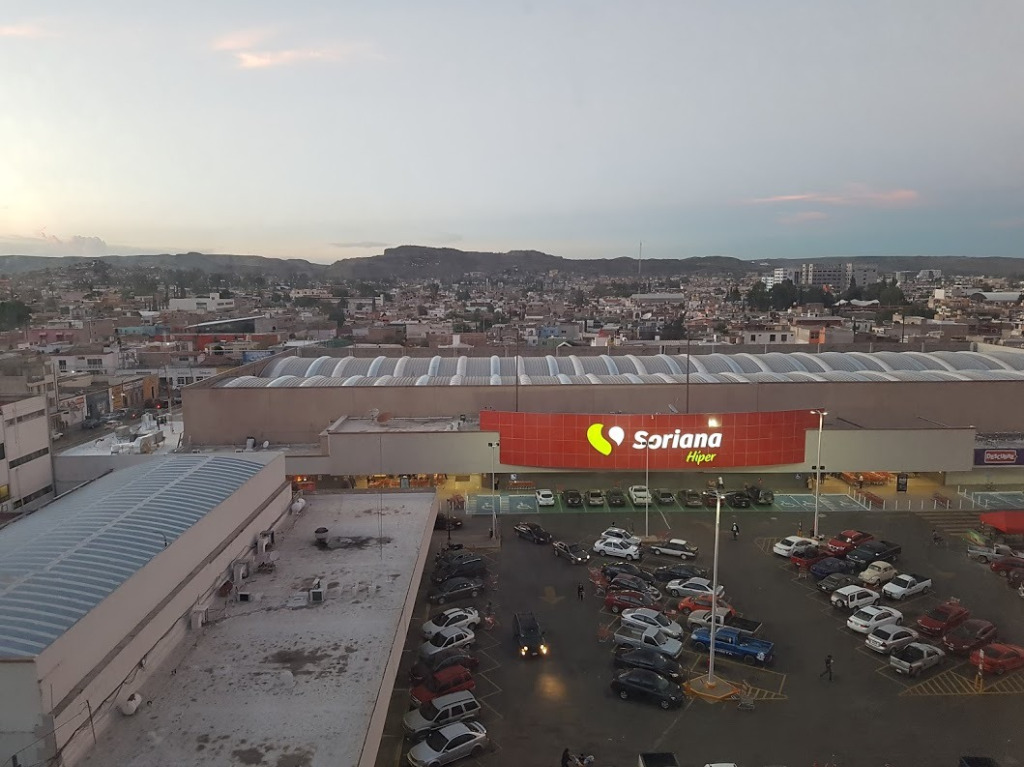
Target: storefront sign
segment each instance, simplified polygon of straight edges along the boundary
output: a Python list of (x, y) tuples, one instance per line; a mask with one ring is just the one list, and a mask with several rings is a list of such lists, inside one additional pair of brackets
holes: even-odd
[(499, 432), (500, 458), (502, 464), (551, 468), (645, 470), (693, 470), (713, 468), (768, 466), (800, 463), (805, 460), (805, 434), (808, 428), (817, 427), (817, 417), (806, 410), (755, 413), (626, 415), (622, 414), (556, 414), (488, 411), (480, 412), (481, 431)]
[(974, 465), (1024, 465), (1024, 449), (1006, 448), (1000, 449), (975, 449), (974, 454)]

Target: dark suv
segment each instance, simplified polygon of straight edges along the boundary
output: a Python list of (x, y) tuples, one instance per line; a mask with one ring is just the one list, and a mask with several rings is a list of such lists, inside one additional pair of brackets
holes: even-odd
[(865, 567), (875, 561), (884, 561), (895, 564), (901, 553), (901, 545), (883, 540), (873, 540), (862, 544), (848, 553), (846, 559), (861, 567)]
[(487, 574), (487, 567), (486, 563), (482, 558), (476, 557), (471, 557), (448, 564), (435, 570), (432, 580), (435, 584), (439, 584), (451, 578), (458, 577), (478, 577)]
[(581, 507), (583, 504), (583, 497), (579, 490), (573, 489), (566, 489), (563, 494), (563, 499), (567, 507)]
[(521, 657), (543, 655), (547, 655), (549, 649), (543, 632), (533, 612), (525, 612), (514, 614), (514, 634)]
[(606, 493), (606, 498), (607, 504), (611, 507), (622, 507), (626, 505), (626, 498), (624, 493), (621, 489), (613, 488)]

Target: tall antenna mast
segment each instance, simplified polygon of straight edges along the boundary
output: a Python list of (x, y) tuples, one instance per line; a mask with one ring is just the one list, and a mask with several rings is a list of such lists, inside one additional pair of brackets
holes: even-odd
[(638, 291), (642, 290), (641, 282), (642, 280), (642, 238), (639, 244), (638, 269)]

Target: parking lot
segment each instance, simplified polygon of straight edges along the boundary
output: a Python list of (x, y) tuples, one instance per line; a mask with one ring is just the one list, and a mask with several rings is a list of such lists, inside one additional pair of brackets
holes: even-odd
[[(494, 751), (460, 765), (556, 764), (563, 748), (596, 755), (596, 765), (634, 765), (638, 751), (674, 750), (683, 765), (730, 761), (748, 767), (767, 765), (954, 765), (962, 753), (986, 754), (1009, 764), (1019, 764), (1018, 708), (1024, 703), (1024, 670), (978, 680), (964, 659), (948, 658), (944, 664), (911, 680), (891, 673), (886, 658), (864, 648), (863, 637), (845, 628), (846, 612), (834, 610), (809, 578), (799, 578), (789, 562), (770, 553), (773, 542), (796, 531), (797, 517), (784, 508), (722, 510), (723, 532), (736, 520), (742, 527), (738, 541), (723, 533), (719, 571), (728, 601), (745, 615), (765, 622), (760, 635), (776, 643), (776, 663), (766, 670), (718, 660), (719, 672), (729, 680), (750, 684), (756, 700), (754, 711), (739, 711), (734, 704), (690, 700), (679, 710), (665, 712), (650, 704), (617, 700), (610, 691), (612, 644), (598, 641), (599, 628), (614, 627), (617, 617), (605, 609), (588, 582), (587, 569), (553, 557), (551, 547), (518, 540), (512, 533), (515, 513), (501, 515), (501, 547), (487, 552), (498, 589), (475, 601), (478, 607), (492, 600), (501, 624), (492, 633), (478, 632), (479, 671), (475, 674)], [(949, 596), (959, 597), (975, 616), (995, 622), (1001, 640), (1024, 644), (1024, 601), (984, 566), (968, 561), (961, 545), (936, 546), (931, 543), (929, 521), (908, 513), (834, 511), (822, 504), (821, 530), (828, 534), (855, 526), (904, 545), (898, 568), (931, 576), (933, 592), (896, 604), (910, 627), (919, 615)], [(713, 542), (713, 511), (688, 508), (689, 513), (650, 517), (651, 532), (690, 540), (701, 548), (696, 564), (710, 568)], [(585, 510), (533, 516), (559, 539), (582, 542), (588, 548), (613, 517)], [(552, 653), (544, 659), (519, 659), (510, 633), (513, 612), (532, 610), (545, 628)], [(380, 765), (394, 765), (405, 757), (395, 722), (408, 704), (408, 679), (400, 673)], [(695, 675), (706, 673), (705, 658), (687, 650), (680, 662)], [(618, 508), (614, 520), (643, 531), (644, 515)], [(411, 666), (421, 638), (416, 620), (406, 643), (406, 666)], [(826, 653), (834, 656), (834, 682), (819, 677)], [(471, 517), (463, 531), (487, 530), (489, 519)], [(676, 561), (647, 555), (642, 564), (651, 568)], [(584, 600), (577, 599), (577, 584), (587, 583)], [(440, 610), (423, 606), (422, 620)], [(591, 565), (612, 561), (594, 556)], [(807, 511), (803, 502), (792, 511)]]

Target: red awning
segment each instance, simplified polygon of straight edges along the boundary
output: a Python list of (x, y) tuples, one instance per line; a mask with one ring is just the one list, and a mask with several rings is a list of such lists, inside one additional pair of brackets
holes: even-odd
[(1024, 534), (1024, 511), (996, 511), (980, 514), (979, 517), (982, 523), (995, 529), (1007, 535)]

